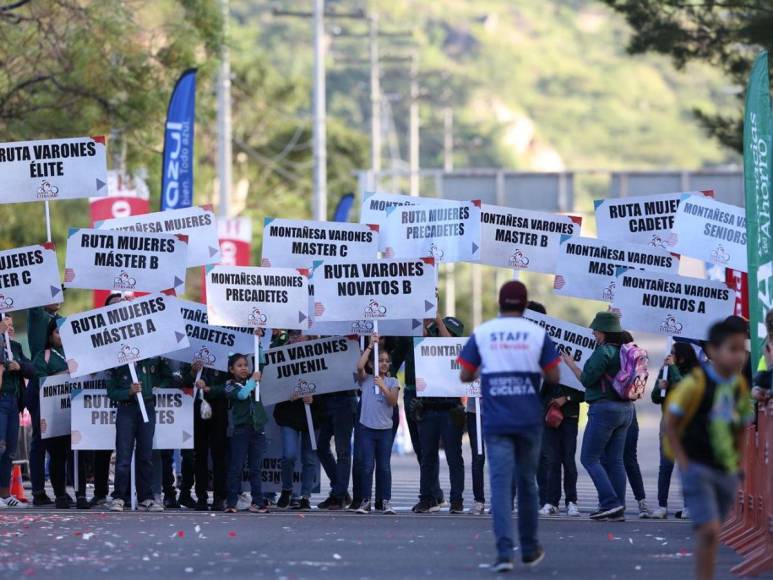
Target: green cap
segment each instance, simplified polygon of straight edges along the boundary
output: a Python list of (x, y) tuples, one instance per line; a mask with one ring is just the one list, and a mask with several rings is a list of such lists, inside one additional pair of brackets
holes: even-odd
[(618, 315), (612, 312), (605, 311), (601, 312), (598, 312), (590, 325), (591, 329), (601, 332), (610, 333), (619, 333), (623, 331), (622, 327), (621, 327)]

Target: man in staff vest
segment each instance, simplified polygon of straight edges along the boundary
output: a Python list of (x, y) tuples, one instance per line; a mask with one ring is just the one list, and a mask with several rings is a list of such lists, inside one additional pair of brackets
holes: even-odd
[(528, 301), (526, 285), (518, 281), (509, 281), (502, 286), (499, 295), (500, 316), (477, 327), (457, 358), (461, 367), (460, 377), (463, 382), (471, 382), (480, 374), (482, 405), (482, 427), (486, 442), (490, 474), (493, 520), (498, 556), (493, 568), (496, 573), (513, 570), (512, 505), (513, 480), (517, 481), (518, 521), (522, 561), (529, 567), (537, 565), (545, 556), (537, 538), (538, 506), (536, 479), (544, 414), (538, 394), (543, 377), (550, 383), (558, 383), (560, 357), (554, 344), (542, 327), (522, 317)]

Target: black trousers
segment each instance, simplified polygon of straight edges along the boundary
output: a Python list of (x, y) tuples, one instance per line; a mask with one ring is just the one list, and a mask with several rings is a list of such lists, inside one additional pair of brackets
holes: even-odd
[[(50, 462), (49, 467), (50, 477), (55, 496), (58, 497), (64, 496), (67, 492), (66, 487), (68, 479), (68, 464), (72, 470), (75, 468), (69, 461), (69, 457), (71, 452), (71, 442), (69, 434), (64, 436), (56, 437), (42, 440), (46, 449), (50, 456)], [(85, 497), (86, 487), (86, 481), (85, 458), (79, 457), (78, 466), (78, 488), (76, 492), (76, 497)]]
[(227, 496), (228, 442), (227, 434), (228, 420), (227, 402), (216, 400), (210, 402), (212, 409), (212, 417), (206, 421), (200, 418), (200, 401), (196, 402), (194, 410), (194, 456), (195, 490), (196, 496), (199, 500), (208, 498), (209, 482), (209, 460), (211, 455), (212, 467), (212, 486), (215, 500), (225, 500)]

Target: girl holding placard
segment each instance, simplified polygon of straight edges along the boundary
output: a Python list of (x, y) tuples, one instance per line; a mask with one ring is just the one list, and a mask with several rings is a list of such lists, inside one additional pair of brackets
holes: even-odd
[(382, 350), (379, 354), (377, 375), (375, 375), (372, 361), (374, 346), (378, 341), (378, 335), (374, 333), (368, 346), (364, 351), (357, 365), (357, 376), (362, 392), (359, 424), (361, 469), (360, 481), (363, 500), (356, 512), (362, 514), (368, 514), (372, 509), (370, 500), (374, 467), (383, 494), (382, 503), (382, 511), (386, 514), (395, 514), (391, 504), (391, 471), (390, 462), (392, 446), (393, 410), (398, 401), (400, 386), (397, 380), (389, 375), (391, 360), (388, 351)]

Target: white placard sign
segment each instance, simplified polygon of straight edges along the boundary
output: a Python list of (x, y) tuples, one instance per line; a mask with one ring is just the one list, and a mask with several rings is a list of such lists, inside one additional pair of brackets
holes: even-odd
[(734, 313), (735, 293), (723, 283), (701, 279), (647, 272), (628, 270), (619, 272), (614, 307), (619, 310), (623, 327), (628, 330), (649, 332), (668, 336), (698, 339), (704, 339), (711, 325)]
[(262, 370), (261, 387), (261, 399), (264, 404), (269, 405), (289, 400), (294, 395), (316, 395), (358, 388), (355, 375), (358, 361), (361, 355), (358, 341), (340, 337), (301, 341), (271, 349), (266, 352), (266, 364)]
[[(177, 300), (183, 318), (190, 345), (187, 349), (166, 353), (165, 358), (187, 363), (201, 362), (205, 367), (227, 372), (228, 368), (227, 362), (230, 354), (237, 353), (250, 354), (254, 349), (254, 335), (251, 330), (209, 325), (206, 305), (183, 300)], [(266, 337), (270, 342), (270, 331)]]
[(702, 196), (685, 196), (682, 200), (674, 221), (674, 240), (673, 251), (723, 267), (745, 272), (748, 270), (747, 261), (747, 232), (745, 208), (719, 202), (713, 199)]
[(121, 366), (188, 347), (189, 343), (185, 328), (185, 323), (175, 300), (165, 295), (152, 294), (132, 301), (126, 301), (68, 316), (60, 320), (60, 335), (66, 355), (70, 374), (76, 377)]
[[(302, 334), (325, 336), (347, 336), (351, 335), (368, 336), (375, 332), (375, 320), (369, 320), (322, 322), (313, 319), (308, 330), (304, 330)], [(395, 320), (387, 319), (378, 321), (378, 331), (381, 336), (423, 336), (423, 320), (417, 319)]]
[(188, 248), (186, 266), (191, 267), (219, 263), (221, 259), (217, 221), (211, 206), (195, 207), (190, 207), (112, 219), (96, 222), (95, 227), (99, 229), (118, 230), (170, 235), (179, 234), (187, 236), (188, 242)]
[[(101, 387), (87, 387), (82, 390), (73, 389), (71, 395), (71, 419), (72, 423), (71, 440), (73, 450), (115, 450), (115, 429), (117, 404), (107, 396), (107, 379), (106, 375), (98, 381)], [(155, 409), (156, 420), (153, 449), (193, 449), (193, 396), (178, 389), (158, 388), (153, 390), (156, 398)]]
[(634, 268), (666, 273), (677, 274), (679, 265), (678, 257), (663, 249), (590, 238), (564, 236), (561, 240), (553, 291), (559, 295), (570, 296), (609, 302), (613, 300), (618, 279), (616, 275), (618, 268)]
[(62, 436), (69, 436), (71, 432), (71, 405), (70, 401), (71, 391), (79, 391), (85, 388), (106, 388), (106, 373), (101, 373), (73, 379), (66, 372), (41, 379), (39, 390), (40, 418), (40, 428), (41, 438), (45, 439)]
[(471, 383), (463, 383), (460, 379), (460, 366), (458, 362), (458, 357), (463, 347), (469, 339), (465, 337), (416, 337), (414, 341), (414, 351), (417, 397), (480, 397), (480, 380), (478, 379)]
[(315, 261), (310, 282), (314, 288), (314, 319), (320, 321), (352, 321), (353, 316), (367, 320), (398, 319), (416, 319), (431, 318), (435, 316), (437, 305), (435, 292), (437, 276), (435, 261), (431, 257), (414, 260), (390, 260), (344, 263)]
[(714, 191), (681, 192), (594, 200), (596, 225), (599, 237), (607, 240), (620, 241), (670, 250), (675, 241), (672, 236), (674, 221), (679, 205), (684, 196), (693, 194), (697, 195), (714, 196)]
[(8, 312), (42, 306), (62, 301), (62, 291), (55, 247), (51, 242), (39, 245), (17, 248), (0, 252), (0, 312)]
[(294, 220), (266, 217), (264, 223), (262, 253), (262, 267), (275, 267), (310, 268), (314, 260), (325, 259), (339, 259), (349, 261), (377, 259), (379, 249), (379, 226), (375, 225), (301, 220)]
[(194, 417), (194, 400), (191, 392), (175, 388), (155, 388), (153, 392), (155, 397), (155, 413), (156, 417), (153, 446), (154, 449), (193, 449)]
[[(596, 347), (596, 342), (591, 329), (565, 321), (527, 309), (524, 313), (525, 318), (543, 327), (555, 344), (559, 352), (565, 353), (571, 357), (581, 370)], [(560, 384), (584, 392), (585, 388), (562, 359), (559, 366), (560, 374)]]
[(481, 210), (479, 201), (447, 201), (442, 204), (432, 200), (415, 206), (392, 206), (386, 210), (386, 217), (382, 223), (379, 236), (381, 248), (386, 258), (404, 259), (419, 258), (430, 256), (439, 262), (455, 262), (459, 261), (476, 262), (480, 259), (481, 227)]
[(387, 211), (391, 208), (405, 206), (412, 206), (434, 202), (441, 204), (446, 200), (432, 198), (428, 198), (396, 194), (372, 192), (364, 192), (362, 195), (362, 202), (359, 222), (362, 224), (383, 224), (387, 215)]
[(73, 229), (69, 231), (65, 264), (65, 288), (74, 288), (119, 291), (158, 292), (172, 289), (178, 295), (184, 291), (187, 254), (187, 237), (180, 235), (153, 234), (92, 229)]
[(309, 302), (308, 269), (280, 268), (242, 267), (218, 265), (208, 268), (206, 278), (207, 301), (209, 324), (242, 328), (266, 327), (288, 329), (302, 329), (308, 327), (308, 308)]
[(510, 269), (532, 271), (551, 274), (555, 273), (561, 235), (580, 236), (582, 219), (578, 216), (570, 216), (483, 204), (481, 208), (481, 244), (480, 259), (481, 263)]
[(0, 143), (0, 203), (11, 203), (107, 196), (107, 170), (105, 137), (98, 136), (18, 142)]

